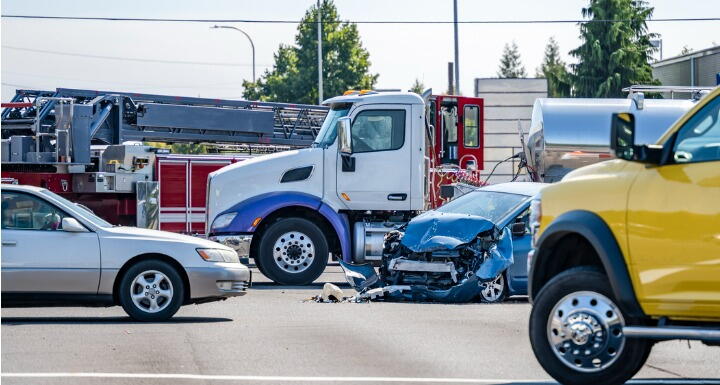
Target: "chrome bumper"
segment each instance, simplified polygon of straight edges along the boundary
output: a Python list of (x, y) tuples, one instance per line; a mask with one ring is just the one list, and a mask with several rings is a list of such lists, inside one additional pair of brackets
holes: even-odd
[(235, 250), (240, 258), (249, 258), (250, 246), (252, 241), (252, 237), (251, 233), (246, 235), (237, 235), (217, 236), (213, 236), (209, 238), (212, 241), (220, 243), (231, 248)]

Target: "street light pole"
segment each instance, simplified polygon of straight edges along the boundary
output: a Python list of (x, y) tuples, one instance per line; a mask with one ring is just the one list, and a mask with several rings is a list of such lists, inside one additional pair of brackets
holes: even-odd
[(255, 62), (255, 48), (254, 43), (250, 36), (244, 31), (236, 27), (232, 26), (224, 26), (214, 25), (211, 29), (232, 29), (240, 32), (245, 35), (248, 39), (250, 43), (252, 50), (252, 75), (253, 83), (257, 82), (256, 81)]
[(453, 0), (454, 10), (454, 48), (455, 70), (455, 94), (459, 95), (460, 93), (459, 63), (459, 53), (458, 30), (458, 13), (457, 0)]
[(322, 104), (323, 98), (323, 70), (322, 47), (322, 24), (321, 20), (322, 16), (321, 0), (317, 0), (318, 15), (317, 20), (317, 27), (318, 33), (317, 37), (318, 43), (318, 94), (319, 100), (318, 104)]

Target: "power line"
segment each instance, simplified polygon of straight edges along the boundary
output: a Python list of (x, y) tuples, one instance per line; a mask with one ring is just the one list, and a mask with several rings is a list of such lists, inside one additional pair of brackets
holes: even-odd
[(84, 83), (100, 83), (118, 85), (144, 89), (166, 88), (189, 89), (195, 88), (232, 89), (236, 89), (241, 87), (242, 83), (225, 82), (219, 83), (209, 83), (178, 85), (179, 84), (168, 85), (164, 84), (142, 83), (131, 83), (105, 80), (87, 79), (59, 77), (54, 75), (32, 74), (4, 70), (2, 74), (3, 77), (8, 78), (8, 74), (21, 77), (26, 77), (38, 79), (49, 79), (53, 81), (81, 82)]
[[(299, 24), (300, 20), (264, 20), (242, 19), (178, 19), (144, 18), (102, 17), (58, 16), (16, 15), (1, 15), (2, 18), (37, 19), (60, 20), (80, 20), (113, 21), (158, 22), (181, 22), (204, 23), (256, 23), (279, 24)], [(459, 24), (527, 24), (598, 23), (620, 23), (634, 21), (627, 19), (593, 19), (589, 20), (581, 19), (558, 19), (554, 20), (466, 20), (456, 22)], [(323, 21), (323, 23), (332, 24), (343, 23), (366, 24), (454, 24), (452, 20), (358, 20), (354, 21)], [(719, 21), (720, 17), (703, 17), (699, 18), (667, 18), (649, 19), (645, 22), (687, 22), (710, 21)]]
[(96, 59), (116, 60), (121, 61), (144, 62), (168, 64), (193, 65), (218, 66), (234, 67), (241, 66), (251, 66), (250, 64), (226, 62), (211, 62), (189, 61), (181, 61), (157, 59), (138, 58), (97, 55), (77, 53), (66, 52), (46, 50), (35, 49), (3, 45), (2, 48), (21, 51), (57, 55), (65, 56), (82, 57)]

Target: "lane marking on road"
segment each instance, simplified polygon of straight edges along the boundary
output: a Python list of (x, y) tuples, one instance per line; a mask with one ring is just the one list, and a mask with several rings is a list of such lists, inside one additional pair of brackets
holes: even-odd
[(482, 379), (460, 378), (434, 378), (412, 377), (325, 377), (299, 376), (266, 376), (244, 375), (217, 375), (157, 373), (113, 373), (73, 372), (64, 373), (1, 373), (0, 377), (13, 378), (100, 378), (123, 379), (159, 379), (192, 380), (233, 381), (280, 382), (309, 382), (313, 383), (324, 382), (356, 382), (379, 383), (396, 383), (400, 382), (417, 383), (461, 383), (492, 384), (513, 382), (530, 383), (556, 383), (548, 380), (528, 379)]

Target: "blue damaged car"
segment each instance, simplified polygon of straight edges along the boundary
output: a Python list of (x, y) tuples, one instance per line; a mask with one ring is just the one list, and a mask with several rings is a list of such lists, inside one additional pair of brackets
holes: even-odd
[(510, 295), (527, 295), (527, 272), (526, 261), (531, 241), (528, 222), (530, 201), (545, 185), (540, 183), (513, 182), (488, 186), (475, 190), (456, 199), (435, 210), (429, 211), (415, 218), (399, 229), (388, 233), (385, 238), (383, 257), (378, 272), (371, 265), (354, 265), (339, 261), (350, 283), (359, 293), (358, 298), (452, 302), (468, 302), (478, 298), (484, 302), (500, 302)]

